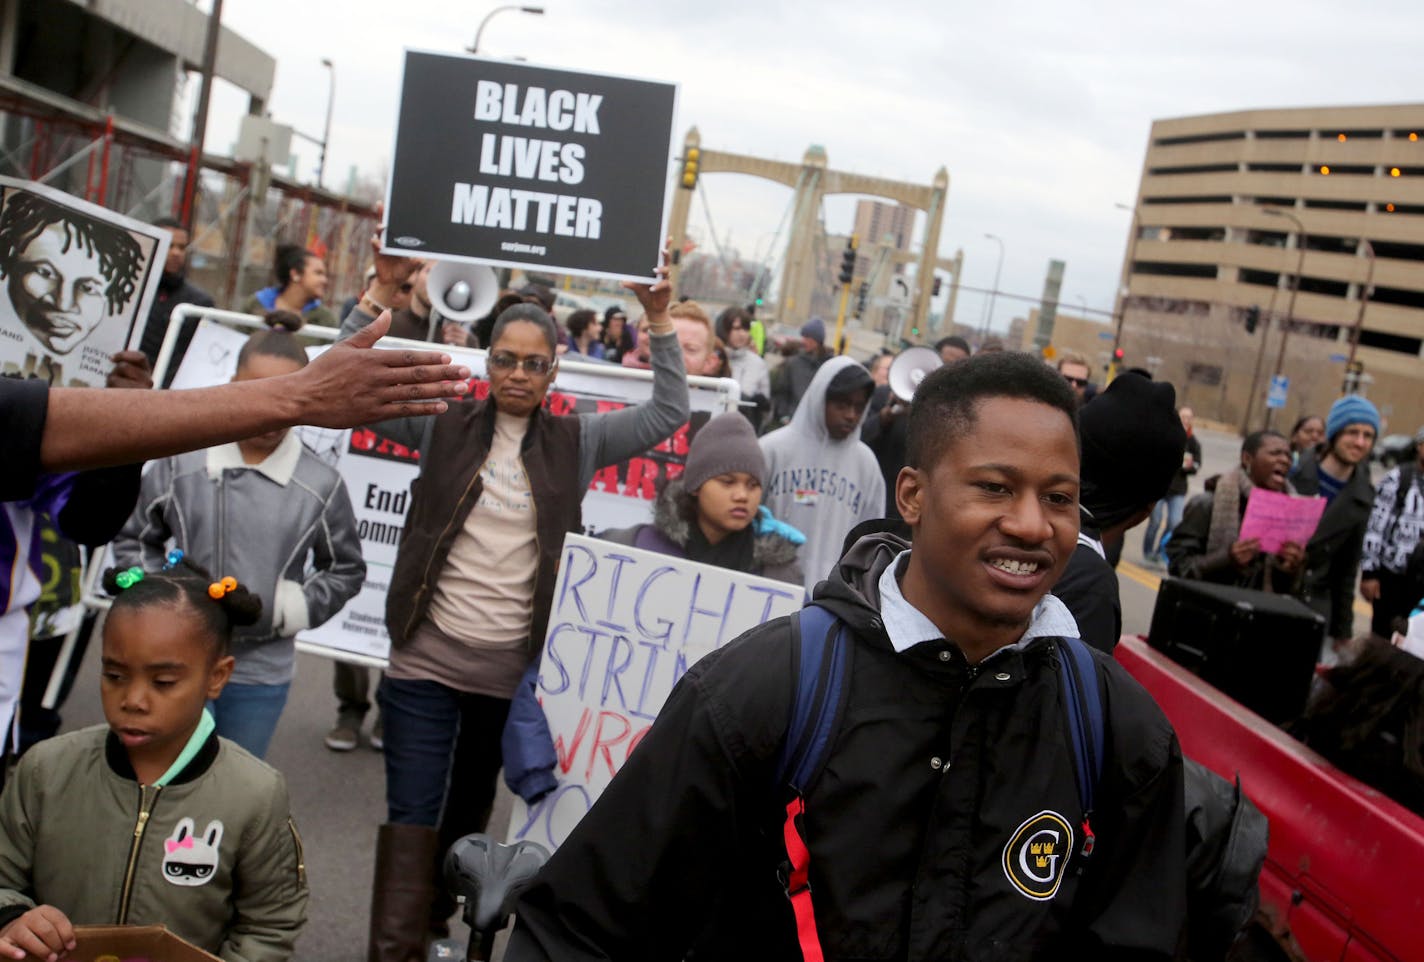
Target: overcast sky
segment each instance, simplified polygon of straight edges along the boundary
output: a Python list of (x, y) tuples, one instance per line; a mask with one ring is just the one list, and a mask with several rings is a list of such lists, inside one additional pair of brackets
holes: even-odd
[[(1063, 309), (1110, 312), (1132, 216), (1113, 204), (1134, 202), (1150, 123), (1157, 118), (1252, 108), (1420, 102), (1424, 79), (1419, 45), (1424, 35), (1424, 4), (1402, 0), (1347, 4), (1332, 0), (1245, 0), (1166, 4), (1131, 2), (1057, 3), (1027, 0), (1012, 3), (714, 0), (701, 4), (614, 0), (547, 0), (545, 16), (501, 12), (486, 28), (480, 53), (571, 69), (618, 73), (681, 84), (675, 143), (695, 124), (706, 147), (797, 162), (809, 144), (824, 144), (832, 168), (926, 184), (943, 164), (951, 181), (939, 251), (946, 257), (965, 250), (964, 285), (989, 289), (998, 259), (997, 234), (1006, 248), (999, 291), (1038, 297), (1049, 259), (1064, 259)], [(279, 121), (319, 135), (328, 96), (323, 56), (335, 61), (336, 94), (327, 181), (339, 188), (352, 166), (377, 175), (388, 163), (403, 47), (456, 52), (471, 42), (478, 21), (494, 4), (431, 0), (229, 0), (224, 22), (277, 58), (271, 113)], [(717, 236), (750, 256), (767, 250), (789, 203), (791, 191), (754, 178), (723, 174), (703, 178)], [(208, 138), (215, 149), (232, 142), (245, 100), (218, 85)], [(832, 233), (849, 232), (855, 198), (830, 198), (825, 223)], [(987, 298), (967, 292), (959, 298), (957, 321), (978, 324)], [(1029, 304), (1001, 296), (994, 309), (996, 328), (1027, 312)], [(710, 244), (706, 213), (696, 200), (691, 231)], [(298, 175), (311, 177), (316, 149), (302, 144)]]

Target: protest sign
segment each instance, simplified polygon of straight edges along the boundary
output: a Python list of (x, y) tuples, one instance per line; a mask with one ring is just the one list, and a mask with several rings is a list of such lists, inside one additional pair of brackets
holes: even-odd
[(56, 386), (103, 387), (112, 366), (111, 355), (139, 344), (171, 241), (167, 230), (143, 223), (37, 183), (0, 177), (0, 344), (0, 374), (41, 378)]
[(671, 84), (442, 53), (406, 51), (386, 211), (385, 249), (393, 253), (625, 279), (647, 279), (652, 275), (664, 237), (664, 206), (677, 88)]
[(1321, 497), (1302, 497), (1256, 488), (1251, 492), (1239, 534), (1240, 540), (1259, 539), (1261, 551), (1276, 555), (1284, 543), (1291, 542), (1303, 547), (1308, 543), (1318, 524), (1327, 502)]
[[(349, 431), (298, 427), (305, 444), (343, 475), (351, 499), (368, 574), (361, 590), (332, 620), (297, 635), (301, 649), (344, 660), (384, 665), (390, 647), (385, 622), (386, 593), (409, 504), (410, 485), (419, 473), (418, 454), (364, 427)], [(714, 414), (735, 409), (738, 396), (735, 381), (698, 378), (688, 385), (692, 419), (670, 438), (641, 455), (597, 471), (582, 504), (585, 534), (650, 521), (658, 483), (681, 474), (692, 435)], [(566, 415), (611, 412), (652, 398), (652, 372), (595, 363), (580, 363), (561, 359), (556, 382), (545, 402), (550, 413)], [(247, 334), (206, 319), (199, 322), (174, 380), (195, 387), (227, 382), (235, 368), (236, 356)], [(456, 363), (468, 366), (472, 373), (470, 397), (477, 400), (488, 396), (484, 351), (445, 347)], [(377, 346), (424, 346), (387, 338)], [(313, 357), (327, 348), (325, 344), (307, 347)]]
[[(198, 321), (192, 341), (183, 356), (169, 386), (174, 389), (186, 389), (228, 383), (236, 370), (237, 357), (251, 332), (236, 330), (203, 317)], [(160, 372), (155, 372), (155, 381), (159, 380)]]
[(693, 663), (756, 625), (798, 611), (804, 601), (803, 587), (571, 534), (565, 540), (536, 689), (556, 746), (558, 787), (531, 808), (516, 798), (510, 825), (510, 841), (529, 838), (552, 849), (560, 845), (635, 749), (675, 685)]

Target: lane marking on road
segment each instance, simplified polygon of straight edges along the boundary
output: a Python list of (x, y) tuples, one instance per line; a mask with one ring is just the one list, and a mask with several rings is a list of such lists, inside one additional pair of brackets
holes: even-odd
[[(1132, 580), (1155, 592), (1159, 589), (1162, 579), (1144, 568), (1124, 559), (1120, 561), (1117, 569), (1119, 573), (1125, 575)], [(1357, 596), (1353, 605), (1353, 610), (1356, 615), (1367, 617), (1371, 617), (1373, 612), (1371, 605)]]

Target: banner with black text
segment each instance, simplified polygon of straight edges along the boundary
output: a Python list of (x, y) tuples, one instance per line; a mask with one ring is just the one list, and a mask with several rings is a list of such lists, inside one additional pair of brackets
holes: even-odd
[(444, 53), (407, 51), (386, 209), (385, 249), (391, 253), (510, 266), (548, 273), (574, 273), (625, 279), (650, 279), (664, 238), (664, 206), (677, 85)]

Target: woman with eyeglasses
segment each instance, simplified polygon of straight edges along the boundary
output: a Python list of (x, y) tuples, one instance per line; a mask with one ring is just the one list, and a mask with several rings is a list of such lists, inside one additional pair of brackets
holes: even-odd
[(389, 667), (377, 695), (383, 715), (388, 821), (379, 832), (371, 924), (370, 959), (422, 959), (428, 928), (438, 932), (449, 918), (432, 918), (439, 858), (454, 839), (485, 827), (501, 763), (500, 736), (518, 680), (542, 647), (563, 536), (582, 531), (581, 500), (597, 470), (648, 450), (673, 434), (690, 416), (682, 354), (668, 310), (670, 288), (662, 266), (655, 285), (629, 285), (642, 304), (650, 327), (653, 394), (649, 402), (613, 412), (564, 416), (551, 414), (542, 406), (557, 373), (559, 330), (542, 306), (522, 303), (505, 309), (493, 326), (487, 360), (489, 392), (484, 400), (452, 405), (447, 412), (418, 424), (400, 421), (377, 429), (420, 451), (421, 465), (387, 592), (386, 620), (391, 642)]

